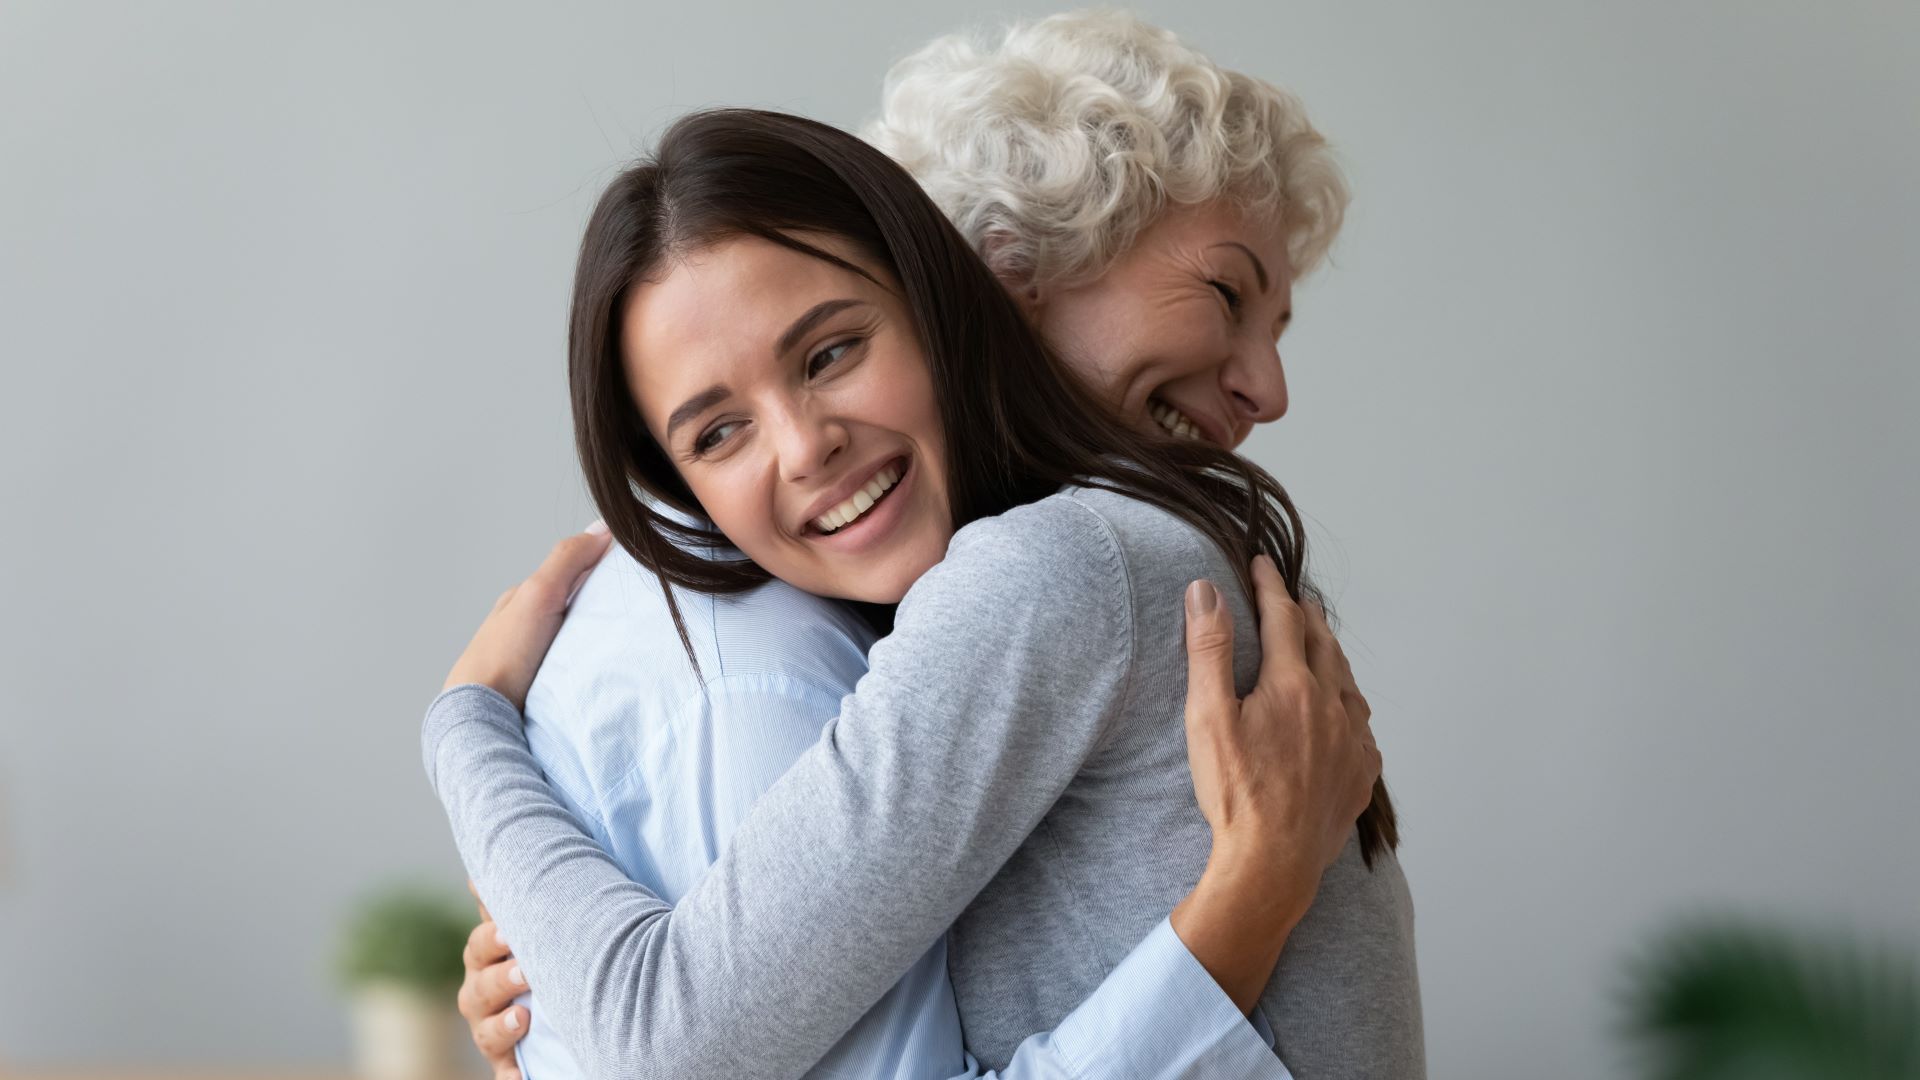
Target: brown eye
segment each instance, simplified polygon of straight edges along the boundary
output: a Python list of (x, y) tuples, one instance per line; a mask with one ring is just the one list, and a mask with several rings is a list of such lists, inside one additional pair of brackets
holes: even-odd
[(808, 377), (815, 377), (826, 368), (837, 362), (861, 340), (856, 338), (834, 344), (813, 354), (808, 360), (807, 371)]
[(695, 439), (693, 446), (695, 453), (703, 454), (722, 443), (731, 429), (740, 426), (740, 421), (729, 421), (712, 426), (704, 431)]

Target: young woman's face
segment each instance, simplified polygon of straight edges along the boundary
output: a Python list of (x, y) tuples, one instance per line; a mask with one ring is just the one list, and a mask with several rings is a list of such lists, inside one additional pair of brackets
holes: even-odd
[(1291, 317), (1292, 268), (1278, 223), (1249, 219), (1224, 201), (1172, 209), (1141, 234), (1132, 248), (1101, 277), (1085, 285), (1024, 297), (1028, 312), (1041, 334), (1084, 383), (1127, 419), (1230, 448), (1244, 441), (1254, 424), (1278, 419), (1287, 409), (1287, 388), (1276, 343)]
[[(898, 602), (917, 578), (942, 558), (953, 531), (947, 486), (946, 447), (928, 368), (908, 313), (897, 292), (827, 262), (755, 236), (725, 240), (672, 261), (662, 277), (636, 287), (625, 311), (621, 336), (624, 367), (645, 424), (719, 529), (744, 554), (777, 578), (818, 595), (882, 603)], [(810, 234), (799, 238), (865, 269), (891, 286), (891, 281), (835, 237)]]

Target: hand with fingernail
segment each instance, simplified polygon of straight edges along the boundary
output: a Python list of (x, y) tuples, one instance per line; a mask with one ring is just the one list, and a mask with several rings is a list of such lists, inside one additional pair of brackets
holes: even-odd
[[(1201, 884), (1174, 912), (1174, 927), (1188, 946), (1243, 1009), (1255, 1002), (1291, 931), (1312, 903), (1325, 869), (1341, 854), (1369, 803), (1383, 763), (1370, 728), (1370, 710), (1318, 603), (1295, 603), (1272, 560), (1259, 556), (1252, 573), (1262, 648), (1258, 682), (1244, 700), (1234, 692), (1232, 614), (1210, 582), (1192, 582), (1186, 597), (1188, 684), (1185, 724), (1196, 798), (1213, 831), (1213, 849)], [(1251, 909), (1241, 897), (1260, 899)]]
[[(607, 527), (597, 520), (583, 532), (559, 541), (534, 575), (503, 593), (451, 670), (445, 687), (474, 683), (489, 686), (522, 709), (532, 680), (559, 630), (572, 597), (610, 545)], [(524, 975), (482, 902), (480, 923), (473, 929), (464, 953), (465, 977), (456, 1000), (461, 1014), (469, 1024), (474, 1042), (492, 1068), (494, 1080), (521, 1080), (514, 1049), (527, 1032), (530, 1011), (512, 1002), (529, 988)]]
[(472, 931), (463, 955), (465, 974), (457, 999), (459, 1011), (469, 1024), (474, 1043), (488, 1063), (494, 1080), (521, 1080), (514, 1048), (525, 1035), (530, 1015), (526, 1007), (514, 1004), (514, 999), (528, 990), (526, 978), (482, 901), (478, 903), (481, 921)]
[(559, 541), (543, 564), (529, 578), (502, 594), (450, 672), (444, 688), (472, 683), (488, 686), (522, 709), (533, 678), (559, 630), (572, 596), (608, 549), (611, 540), (606, 525), (597, 520), (584, 531)]

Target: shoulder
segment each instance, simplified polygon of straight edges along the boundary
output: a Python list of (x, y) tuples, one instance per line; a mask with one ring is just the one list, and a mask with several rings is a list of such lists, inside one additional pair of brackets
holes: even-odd
[(1181, 597), (1190, 581), (1203, 577), (1222, 585), (1235, 585), (1239, 578), (1221, 549), (1199, 529), (1176, 514), (1126, 494), (1075, 486), (998, 516), (970, 524), (956, 534), (947, 558), (918, 582), (901, 608), (903, 617), (914, 603), (940, 608), (933, 614), (955, 625), (981, 624), (1002, 640), (1021, 629), (1083, 641), (1096, 634), (1133, 641), (1181, 610)]
[(1062, 579), (1094, 587), (1129, 586), (1140, 573), (1167, 566), (1186, 569), (1217, 554), (1214, 544), (1190, 523), (1175, 514), (1135, 497), (1104, 489), (1074, 486), (1038, 501), (971, 524), (956, 534), (945, 567), (965, 572), (1023, 575), (1041, 582)]
[(774, 580), (740, 594), (715, 596), (678, 588), (672, 590), (699, 665), (697, 673), (679, 639), (659, 576), (615, 545), (579, 589), (528, 697), (529, 718), (570, 716), (572, 723), (592, 722), (594, 717), (663, 717), (710, 690), (746, 685), (791, 685), (826, 694), (848, 693), (864, 671), (873, 631), (849, 608)]
[(1177, 514), (1136, 497), (1101, 488), (1075, 487), (1062, 492), (1060, 497), (1067, 499), (1101, 520), (1114, 540), (1122, 559), (1132, 565), (1162, 556), (1188, 556), (1196, 549), (1213, 545), (1200, 530)]
[(1129, 495), (1096, 488), (1072, 488), (1066, 495), (1102, 520), (1110, 532), (1137, 597), (1160, 606), (1169, 591), (1179, 595), (1194, 578), (1210, 578), (1217, 584), (1238, 580), (1238, 575), (1218, 543), (1190, 521), (1169, 510)]
[(1003, 576), (1010, 573), (1049, 574), (1058, 571), (1078, 571), (1075, 576), (1118, 574), (1122, 570), (1120, 544), (1109, 519), (1099, 508), (1076, 498), (1080, 489), (1072, 488), (969, 524), (955, 533), (946, 560), (935, 569), (949, 571), (976, 566), (997, 571)]
[(856, 694), (854, 716), (881, 716), (883, 726), (900, 716), (941, 718), (940, 723), (907, 725), (912, 735), (883, 737), (960, 742), (985, 739), (995, 748), (988, 758), (1004, 753), (1009, 738), (1050, 740), (1055, 749), (1071, 744), (1070, 730), (1096, 739), (1131, 694), (1135, 665), (1137, 607), (1121, 547), (1104, 516), (1063, 492), (972, 523), (955, 533), (945, 559), (918, 579), (898, 608), (893, 634), (873, 646), (871, 672)]
[(944, 559), (918, 581), (902, 602), (900, 617), (935, 615), (959, 628), (981, 624), (991, 637), (1002, 637), (1018, 628), (1121, 626), (1128, 617), (1130, 589), (1127, 566), (1115, 530), (1102, 514), (1065, 491), (970, 524), (956, 532)]
[(846, 693), (865, 671), (865, 656), (876, 635), (873, 630), (850, 606), (800, 590), (779, 580), (771, 580), (744, 593), (707, 598), (713, 661), (712, 671), (707, 671), (704, 656), (701, 665), (709, 678), (784, 676), (814, 682), (836, 693)]
[(673, 592), (700, 667), (696, 672), (674, 626), (659, 576), (616, 546), (599, 562), (580, 589), (528, 693), (525, 710), (527, 743), (555, 787), (579, 814), (617, 814), (633, 809), (625, 784), (652, 785), (657, 799), (682, 798), (680, 790), (754, 790), (792, 761), (863, 675), (872, 633), (850, 609), (775, 581), (735, 595), (715, 596), (677, 588)]

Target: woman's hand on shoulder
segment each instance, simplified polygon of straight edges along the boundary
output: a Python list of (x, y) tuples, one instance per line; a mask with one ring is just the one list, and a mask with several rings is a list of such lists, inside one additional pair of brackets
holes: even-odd
[(1349, 666), (1318, 605), (1293, 602), (1271, 560), (1262, 555), (1252, 567), (1262, 644), (1259, 680), (1244, 701), (1234, 693), (1232, 617), (1209, 582), (1194, 582), (1187, 594), (1188, 699), (1185, 714), (1190, 760), (1201, 810), (1213, 828), (1216, 855), (1247, 855), (1252, 862), (1313, 877), (1295, 882), (1290, 890), (1310, 902), (1320, 874), (1343, 850), (1381, 772), (1381, 758), (1370, 727), (1370, 709), (1355, 685)]
[(1293, 602), (1273, 562), (1261, 555), (1253, 567), (1262, 644), (1259, 680), (1244, 701), (1234, 693), (1232, 617), (1209, 582), (1195, 582), (1187, 592), (1189, 684), (1185, 718), (1197, 798), (1214, 832), (1217, 852), (1223, 844), (1258, 855), (1263, 863), (1283, 859), (1318, 874), (1343, 851), (1357, 819), (1367, 806), (1383, 763), (1370, 727), (1370, 708), (1354, 683), (1350, 667), (1318, 604)]
[(1213, 831), (1213, 848), (1203, 880), (1175, 912), (1176, 932), (1235, 1000), (1250, 1008), (1293, 927), (1310, 907), (1324, 871), (1344, 849), (1381, 773), (1382, 760), (1370, 728), (1370, 708), (1354, 684), (1349, 666), (1318, 605), (1294, 603), (1271, 560), (1256, 558), (1253, 571), (1263, 653), (1258, 683), (1244, 700), (1234, 692), (1232, 616), (1211, 584), (1201, 580), (1190, 585), (1186, 599), (1189, 680), (1185, 720), (1196, 798)]
[(450, 672), (443, 689), (469, 683), (483, 684), (502, 694), (518, 708), (523, 708), (533, 678), (558, 632), (572, 595), (609, 547), (609, 535), (603, 523), (597, 521), (585, 531), (560, 541), (533, 575), (502, 594)]

